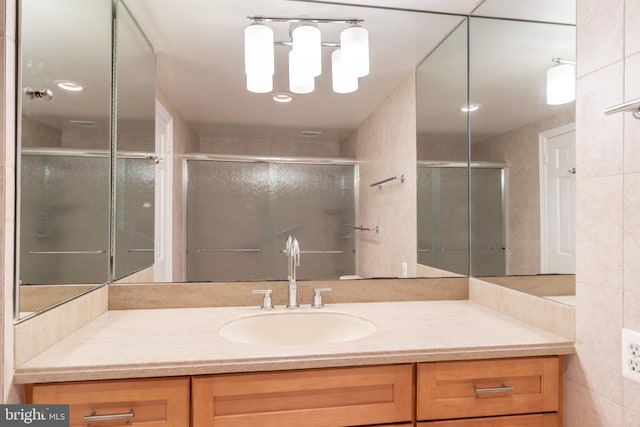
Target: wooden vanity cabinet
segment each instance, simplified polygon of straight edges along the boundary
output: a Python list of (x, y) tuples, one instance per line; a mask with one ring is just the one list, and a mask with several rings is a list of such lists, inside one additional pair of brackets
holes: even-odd
[(551, 427), (562, 425), (562, 358), (558, 356), (468, 361), (420, 363), (417, 369), (417, 403), (416, 410), (418, 426), (427, 427), (536, 427), (540, 426)]
[(70, 427), (102, 426), (107, 427), (125, 426), (166, 427), (189, 427), (190, 377), (177, 377), (171, 378), (118, 380), (39, 384), (25, 386), (25, 403), (44, 404), (70, 404)]
[[(39, 384), (26, 386), (27, 403), (53, 404), (58, 403), (70, 404), (71, 427), (87, 427), (143, 426), (148, 427), (231, 427), (242, 426), (281, 427), (285, 426), (326, 427), (336, 426), (475, 427), (562, 427), (562, 356), (407, 364), (194, 376), (190, 377)], [(124, 418), (106, 421), (94, 417), (118, 414)], [(126, 418), (133, 411), (135, 417)]]
[(192, 407), (193, 427), (259, 426), (264, 427), (299, 426), (311, 427), (350, 426), (413, 422), (413, 364), (364, 367), (315, 369), (295, 371), (220, 375), (194, 377), (192, 381)]

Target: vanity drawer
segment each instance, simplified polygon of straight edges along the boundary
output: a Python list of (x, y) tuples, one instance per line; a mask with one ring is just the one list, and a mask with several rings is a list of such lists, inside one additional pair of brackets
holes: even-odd
[(541, 414), (523, 415), (495, 417), (468, 419), (440, 421), (421, 422), (416, 425), (419, 427), (562, 427), (560, 415), (553, 413), (551, 414)]
[(318, 369), (295, 371), (221, 375), (192, 378), (192, 405), (193, 427), (261, 426), (272, 427), (303, 425), (307, 427), (319, 426), (323, 427), (408, 422), (412, 421), (413, 375), (413, 366), (409, 364), (399, 365), (347, 368)]
[[(104, 426), (106, 427), (143, 425), (147, 427), (189, 427), (189, 377), (182, 378), (98, 381), (63, 383), (37, 384), (26, 387), (26, 403), (41, 404), (70, 404), (70, 427)], [(85, 417), (99, 416), (103, 415), (121, 415), (114, 420), (86, 421)], [(133, 418), (127, 418), (129, 413), (133, 413)]]
[(432, 420), (550, 412), (560, 411), (562, 363), (561, 357), (536, 357), (528, 358), (426, 363), (418, 364), (417, 389), (417, 420)]

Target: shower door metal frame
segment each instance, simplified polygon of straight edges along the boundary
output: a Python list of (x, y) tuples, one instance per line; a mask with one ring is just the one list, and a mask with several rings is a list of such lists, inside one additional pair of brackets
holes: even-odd
[[(206, 153), (188, 153), (183, 156), (182, 165), (182, 207), (184, 214), (181, 226), (185, 236), (185, 247), (188, 248), (188, 186), (189, 182), (188, 161), (192, 160), (201, 161), (214, 161), (248, 163), (285, 164), (316, 165), (342, 165), (354, 167), (354, 222), (359, 216), (359, 187), (358, 183), (359, 171), (359, 163), (356, 159), (346, 158), (313, 157), (277, 156), (247, 155), (237, 155)], [(184, 272), (185, 280), (187, 275), (187, 256), (185, 256), (182, 268)], [(354, 237), (354, 251), (358, 252), (358, 239)], [(357, 255), (354, 259), (354, 272), (358, 271)]]

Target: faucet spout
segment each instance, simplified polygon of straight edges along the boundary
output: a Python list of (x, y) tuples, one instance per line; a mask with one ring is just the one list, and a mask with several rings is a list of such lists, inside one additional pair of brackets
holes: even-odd
[(300, 252), (298, 240), (289, 235), (285, 245), (285, 253), (288, 259), (288, 280), (289, 284), (288, 300), (287, 308), (294, 309), (299, 308), (298, 299), (298, 295), (296, 277), (296, 267), (300, 266)]

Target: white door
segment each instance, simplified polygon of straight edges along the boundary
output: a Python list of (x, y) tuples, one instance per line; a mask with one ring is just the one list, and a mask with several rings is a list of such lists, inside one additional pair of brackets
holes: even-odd
[(575, 162), (575, 124), (569, 124), (540, 134), (541, 162), (541, 270), (542, 274), (575, 274), (575, 180), (576, 175)]
[(173, 124), (172, 117), (161, 104), (156, 102), (156, 154), (157, 152), (155, 191), (155, 240), (154, 281), (173, 281), (172, 272), (172, 240), (173, 236), (172, 227), (173, 222), (172, 215), (172, 188), (173, 156), (172, 146)]

